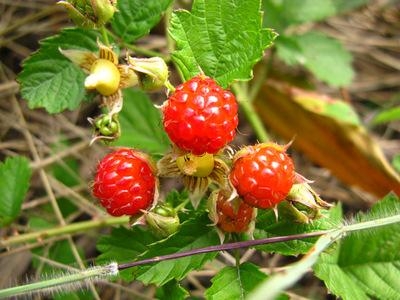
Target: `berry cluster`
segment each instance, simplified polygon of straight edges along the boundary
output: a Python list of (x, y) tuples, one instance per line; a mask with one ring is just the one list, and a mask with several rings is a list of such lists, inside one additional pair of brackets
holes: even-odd
[[(222, 232), (229, 233), (250, 232), (258, 209), (275, 209), (280, 202), (290, 197), (292, 203), (296, 202), (296, 195), (291, 194), (292, 186), (296, 184), (296, 191), (305, 192), (301, 181), (295, 172), (293, 161), (286, 153), (287, 147), (272, 143), (263, 143), (245, 147), (236, 153), (232, 158), (224, 154), (224, 148), (234, 139), (238, 122), (236, 98), (231, 92), (222, 88), (212, 79), (201, 74), (178, 86), (161, 107), (164, 128), (173, 144), (172, 150), (157, 162), (157, 168), (154, 168), (148, 157), (138, 151), (124, 148), (108, 154), (98, 165), (93, 188), (93, 193), (110, 214), (115, 216), (124, 215), (137, 216), (144, 212), (146, 221), (150, 227), (163, 228), (159, 234), (163, 236), (170, 234), (176, 229), (179, 222), (177, 218), (177, 209), (169, 208), (167, 216), (162, 203), (157, 203), (157, 177), (180, 177), (191, 195), (192, 204), (196, 208), (212, 182), (219, 188), (209, 195), (208, 205), (210, 218)], [(320, 199), (313, 193), (315, 200)]]

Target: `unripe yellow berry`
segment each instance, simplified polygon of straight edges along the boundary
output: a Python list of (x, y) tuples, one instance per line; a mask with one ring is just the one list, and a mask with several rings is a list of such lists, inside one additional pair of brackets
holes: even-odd
[(90, 71), (90, 75), (86, 78), (85, 83), (85, 87), (88, 89), (95, 89), (101, 94), (105, 96), (109, 96), (113, 94), (118, 91), (120, 82), (120, 73), (116, 65), (112, 62), (108, 60), (104, 59), (97, 59), (91, 67)]

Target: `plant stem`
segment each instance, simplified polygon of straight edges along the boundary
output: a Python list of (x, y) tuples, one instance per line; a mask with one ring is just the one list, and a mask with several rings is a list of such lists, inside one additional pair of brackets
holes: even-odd
[(70, 274), (63, 274), (58, 277), (49, 279), (47, 280), (33, 283), (0, 290), (0, 298), (4, 298), (12, 296), (29, 294), (36, 291), (40, 291), (43, 293), (50, 293), (56, 290), (60, 291), (60, 287), (70, 284), (78, 282), (79, 284), (75, 286), (68, 286), (68, 290), (75, 287), (79, 287), (89, 282), (94, 279), (104, 279), (118, 274), (117, 263), (112, 263), (105, 266), (101, 266), (89, 268), (85, 270), (81, 270), (76, 273)]
[[(79, 287), (93, 280), (105, 278), (116, 275), (119, 271), (133, 267), (162, 261), (175, 259), (200, 254), (219, 251), (232, 250), (267, 244), (307, 238), (321, 236), (308, 253), (299, 261), (293, 264), (282, 273), (277, 273), (271, 277), (251, 294), (251, 299), (271, 299), (285, 289), (291, 286), (307, 272), (316, 262), (320, 254), (324, 251), (332, 244), (345, 236), (347, 232), (369, 229), (392, 224), (400, 222), (400, 214), (396, 215), (374, 220), (343, 226), (333, 229), (293, 235), (273, 237), (261, 239), (236, 242), (190, 250), (141, 260), (117, 265), (115, 262), (105, 266), (99, 266), (86, 269), (73, 274), (65, 274), (59, 277), (31, 284), (0, 290), (0, 298), (29, 293), (37, 290), (52, 291), (57, 290), (57, 286), (64, 286), (77, 281)], [(128, 222), (128, 217), (110, 218), (98, 221), (80, 222), (79, 230), (98, 227), (100, 221), (100, 225), (108, 225)], [(81, 225), (85, 223), (86, 226)]]
[(321, 236), (315, 244), (301, 260), (293, 264), (283, 272), (275, 274), (262, 284), (253, 292), (249, 295), (249, 299), (256, 300), (264, 300), (275, 299), (281, 292), (295, 284), (317, 261), (319, 255), (335, 242), (345, 236), (349, 232), (375, 228), (400, 222), (400, 214), (383, 218), (344, 226), (331, 231)]
[(247, 88), (247, 84), (242, 82), (243, 83), (236, 83), (233, 85), (233, 89), (235, 92), (239, 105), (253, 129), (256, 135), (259, 142), (266, 142), (270, 140), (269, 134), (267, 132), (262, 122), (254, 108), (254, 107), (250, 101), (249, 94)]
[(155, 257), (121, 264), (118, 267), (119, 270), (122, 270), (137, 266), (168, 260), (176, 259), (180, 258), (194, 255), (207, 253), (221, 251), (232, 250), (257, 246), (266, 244), (282, 242), (293, 240), (306, 238), (320, 236), (327, 233), (333, 230), (326, 230), (324, 231), (319, 231), (307, 233), (298, 234), (286, 236), (272, 237), (261, 239), (244, 241), (240, 242), (234, 242), (220, 245), (212, 246), (201, 248), (170, 254)]
[(357, 231), (361, 230), (374, 228), (392, 224), (400, 222), (400, 214), (383, 218), (374, 220), (357, 223), (349, 225), (347, 225), (342, 228), (343, 232), (348, 232)]
[(110, 42), (109, 41), (107, 29), (106, 30), (105, 26), (101, 26), (100, 29), (100, 31), (102, 35), (104, 42), (106, 46), (110, 46)]
[(112, 32), (107, 30), (107, 34), (113, 38), (113, 40), (117, 41), (120, 46), (128, 49), (134, 52), (144, 55), (148, 57), (155, 57), (153, 56), (161, 57), (166, 63), (170, 62), (171, 59), (169, 55), (166, 55), (159, 52), (147, 49), (134, 45), (125, 42)]
[(166, 11), (165, 14), (165, 29), (167, 32), (166, 31), (167, 47), (168, 53), (173, 53), (175, 49), (175, 43), (171, 36), (169, 35), (168, 30), (172, 15), (173, 11), (173, 5), (170, 5)]
[(259, 71), (252, 82), (252, 83), (249, 94), (249, 101), (252, 102), (256, 97), (260, 90), (262, 86), (266, 80), (270, 70), (271, 70), (274, 56), (275, 52), (275, 48), (272, 48), (270, 54), (267, 61), (263, 60)]
[(79, 232), (84, 232), (90, 229), (104, 227), (112, 225), (128, 224), (129, 220), (129, 217), (110, 217), (102, 219), (74, 223), (54, 228), (23, 234), (16, 236), (11, 237), (0, 241), (0, 247), (8, 247), (12, 245), (35, 240), (41, 240), (49, 238), (66, 234), (78, 233)]

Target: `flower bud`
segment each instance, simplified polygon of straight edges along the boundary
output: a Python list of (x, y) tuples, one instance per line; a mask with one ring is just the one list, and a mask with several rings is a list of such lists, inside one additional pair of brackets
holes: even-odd
[(166, 204), (158, 204), (152, 212), (146, 212), (145, 217), (146, 222), (150, 229), (154, 234), (160, 238), (164, 238), (174, 233), (179, 229), (180, 221), (176, 211), (172, 208)]
[(116, 10), (116, 0), (67, 0), (65, 1), (59, 1), (56, 3), (63, 6), (66, 8), (70, 18), (77, 26), (87, 28), (92, 28), (104, 26), (113, 16)]
[(320, 198), (307, 182), (301, 182), (293, 185), (286, 199), (288, 205), (285, 208), (294, 216), (295, 216), (297, 221), (301, 223), (306, 223), (321, 216), (320, 210), (330, 208), (332, 205), (326, 202)]
[(145, 58), (140, 58), (128, 57), (128, 62), (131, 68), (138, 73), (139, 78), (142, 89), (148, 91), (155, 91), (163, 87), (167, 81), (169, 73), (168, 71), (168, 67), (163, 59), (159, 57)]

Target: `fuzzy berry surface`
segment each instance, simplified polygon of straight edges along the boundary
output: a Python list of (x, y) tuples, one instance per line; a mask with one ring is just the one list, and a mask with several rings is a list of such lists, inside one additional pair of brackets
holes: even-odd
[(248, 231), (249, 225), (253, 218), (254, 208), (237, 198), (233, 200), (227, 200), (224, 196), (219, 195), (217, 202), (216, 208), (218, 220), (217, 225), (222, 231), (229, 233), (239, 233)]
[(132, 216), (140, 212), (140, 210), (145, 210), (152, 205), (156, 189), (156, 178), (152, 169), (145, 155), (135, 150), (127, 148), (122, 148), (106, 155), (98, 164), (93, 186), (93, 195), (100, 200), (101, 205), (105, 208), (110, 215), (115, 216), (128, 215)]
[(234, 159), (232, 169), (229, 177), (232, 184), (236, 189), (238, 193), (246, 203), (254, 207), (265, 209), (272, 208), (285, 199), (289, 192), (294, 182), (295, 176), (294, 165), (292, 160), (285, 152), (285, 147), (272, 143), (268, 143), (247, 147), (237, 153)]
[(204, 75), (198, 75), (177, 87), (175, 91), (167, 100), (163, 105), (162, 109), (163, 113), (163, 125), (171, 141), (181, 149), (188, 151), (196, 155), (200, 155), (206, 153), (215, 154), (227, 144), (232, 141), (235, 135), (238, 122), (236, 98), (231, 92), (222, 88), (212, 79)]

